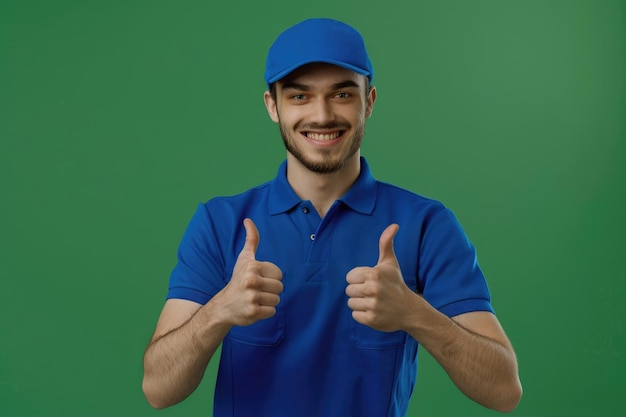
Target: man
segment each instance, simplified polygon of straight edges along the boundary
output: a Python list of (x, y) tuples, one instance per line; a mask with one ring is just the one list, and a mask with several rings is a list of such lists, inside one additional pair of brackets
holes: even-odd
[(515, 354), (490, 305), (490, 296), (474, 250), (452, 213), (441, 204), (374, 179), (360, 152), (366, 118), (371, 115), (377, 92), (372, 85), (373, 69), (360, 33), (346, 24), (328, 19), (309, 19), (282, 32), (269, 50), (265, 77), (269, 90), (263, 96), (270, 118), (279, 125), (288, 156), (274, 180), (233, 197), (217, 198), (199, 206), (182, 240), (167, 299), (144, 359), (144, 392), (151, 406), (163, 408), (183, 400), (197, 387), (213, 354), (221, 343), (222, 348), (214, 402), (214, 416), (405, 416), (415, 381), (418, 343), (431, 353), (465, 395), (490, 408), (510, 412), (522, 396)]

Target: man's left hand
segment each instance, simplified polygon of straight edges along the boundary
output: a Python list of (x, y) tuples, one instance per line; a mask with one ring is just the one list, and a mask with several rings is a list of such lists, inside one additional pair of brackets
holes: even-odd
[(353, 311), (352, 315), (355, 320), (360, 323), (381, 331), (389, 332), (403, 329), (402, 320), (407, 314), (409, 304), (416, 295), (405, 283), (394, 251), (393, 240), (399, 229), (398, 224), (390, 224), (382, 233), (379, 240), (379, 257), (377, 265), (373, 267), (356, 267), (347, 273), (346, 277), (348, 284), (346, 292), (349, 298), (348, 305)]

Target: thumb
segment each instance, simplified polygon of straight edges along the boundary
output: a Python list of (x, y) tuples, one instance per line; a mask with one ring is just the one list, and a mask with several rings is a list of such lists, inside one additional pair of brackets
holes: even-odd
[(383, 231), (380, 237), (379, 244), (379, 256), (378, 265), (385, 263), (391, 263), (395, 265), (399, 265), (397, 259), (395, 255), (393, 241), (399, 229), (399, 225), (395, 224), (391, 224)]
[(244, 246), (239, 255), (239, 258), (244, 258), (254, 260), (255, 256), (258, 246), (260, 238), (258, 230), (256, 226), (252, 220), (246, 217), (243, 222), (246, 233), (246, 237)]

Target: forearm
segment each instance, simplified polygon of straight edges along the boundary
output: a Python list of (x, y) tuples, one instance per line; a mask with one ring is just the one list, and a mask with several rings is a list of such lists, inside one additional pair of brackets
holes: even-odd
[(443, 367), (457, 387), (470, 398), (488, 408), (506, 412), (515, 408), (521, 396), (521, 391), (515, 354), (508, 340), (500, 340), (476, 333), (444, 315), (429, 305), (422, 298), (416, 306), (420, 319), (414, 321), (409, 332)]
[(208, 363), (228, 331), (229, 327), (217, 321), (212, 313), (213, 306), (209, 303), (199, 310), (187, 321), (179, 327), (152, 340), (146, 350), (144, 357), (144, 370), (143, 389), (147, 400), (154, 408), (164, 408), (182, 401), (194, 391), (201, 381)]

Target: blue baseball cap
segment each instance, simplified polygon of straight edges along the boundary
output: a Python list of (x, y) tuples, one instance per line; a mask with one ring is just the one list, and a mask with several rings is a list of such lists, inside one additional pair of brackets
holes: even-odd
[(269, 86), (303, 65), (319, 62), (333, 64), (353, 71), (357, 73), (368, 77), (371, 83), (374, 71), (361, 34), (354, 28), (340, 21), (324, 18), (313, 18), (301, 22), (287, 29), (280, 34), (269, 49), (266, 63), (265, 80)]

